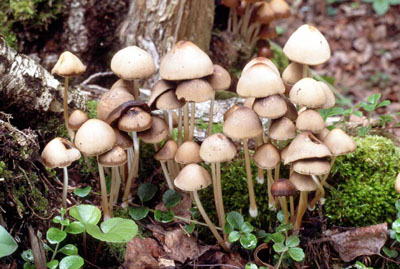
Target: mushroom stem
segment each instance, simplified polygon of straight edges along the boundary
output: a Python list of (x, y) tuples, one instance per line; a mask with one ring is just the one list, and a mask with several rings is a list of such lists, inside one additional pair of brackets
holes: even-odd
[(139, 141), (136, 132), (132, 132), (134, 151), (133, 162), (133, 166), (131, 166), (131, 170), (129, 172), (128, 177), (125, 188), (123, 198), (123, 202), (122, 207), (126, 207), (128, 204), (127, 205), (127, 201), (129, 198), (131, 185), (134, 177), (137, 177), (138, 172), (139, 158)]
[(225, 243), (223, 239), (218, 232), (214, 225), (209, 218), (203, 207), (199, 198), (198, 193), (197, 191), (193, 191), (193, 194), (195, 202), (199, 210), (199, 211), (203, 218), (205, 222), (208, 226), (211, 231), (218, 242), (225, 251), (229, 251), (229, 249)]
[[(311, 176), (317, 187), (317, 189), (319, 192), (319, 196), (324, 197), (323, 196), (325, 195), (325, 191), (322, 184), (320, 183), (318, 179), (315, 175), (311, 175)], [(314, 203), (310, 203), (308, 207), (309, 210), (312, 211), (316, 208), (315, 207), (316, 204), (319, 200), (319, 197), (318, 198), (316, 194), (316, 198), (315, 196), (312, 202)], [(318, 199), (316, 199), (317, 197)]]
[(63, 189), (62, 200), (62, 204), (63, 208), (67, 209), (67, 197), (68, 181), (68, 171), (67, 167), (64, 167), (63, 170), (64, 177), (63, 178)]
[(170, 178), (167, 168), (165, 164), (167, 162), (163, 161), (160, 161), (161, 166), (164, 174), (165, 179), (166, 179), (169, 189), (174, 190), (174, 187)]
[(299, 202), (297, 212), (294, 228), (298, 230), (301, 226), (302, 219), (305, 212), (306, 212), (307, 206), (308, 196), (308, 192), (306, 191), (301, 191), (300, 194)]
[(208, 135), (209, 137), (212, 133), (213, 121), (214, 105), (215, 96), (215, 92), (214, 90), (213, 96), (210, 101), (209, 117), (208, 128)]
[(188, 103), (186, 103), (184, 107), (184, 141), (189, 141), (189, 112)]
[(194, 133), (195, 121), (195, 102), (191, 102), (191, 121), (190, 125), (189, 140), (193, 140)]
[(139, 141), (137, 136), (137, 132), (132, 132), (133, 141), (134, 151), (134, 157), (135, 167), (134, 165), (135, 171), (135, 177), (139, 176), (138, 175), (139, 165), (139, 160), (140, 146)]
[(103, 166), (98, 162), (98, 167), (100, 178), (101, 195), (102, 199), (102, 206), (104, 213), (104, 220), (111, 218), (111, 215), (109, 211), (109, 207), (107, 197), (107, 193), (106, 184)]
[(275, 181), (279, 179), (280, 173), (280, 162), (276, 165), (275, 170), (274, 176), (276, 177), (274, 177)]
[(250, 11), (250, 6), (248, 3), (245, 9), (245, 12), (242, 18), (243, 21), (241, 27), (241, 36), (245, 37), (246, 36), (246, 32), (248, 29), (248, 25), (251, 12)]
[[(220, 226), (223, 227), (225, 226), (225, 212), (223, 202), (222, 190), (221, 173), (221, 166), (220, 162), (217, 162), (216, 164), (217, 182), (217, 188), (219, 200), (218, 201), (219, 212), (221, 217), (221, 222)], [(228, 236), (223, 230), (224, 241), (228, 240)]]
[[(257, 170), (257, 175), (256, 179), (257, 183), (262, 184), (264, 183), (264, 170), (262, 168), (258, 167)], [(263, 143), (263, 134), (259, 134), (261, 135), (256, 138), (256, 147), (258, 147), (262, 145)]]
[(294, 211), (294, 200), (293, 196), (291, 196), (289, 197), (290, 205), (290, 219), (293, 220), (295, 214)]
[(275, 202), (275, 200), (271, 193), (271, 189), (272, 185), (274, 182), (272, 175), (272, 169), (267, 169), (267, 189), (268, 199), (269, 209), (273, 211), (277, 210), (276, 209)]
[(245, 159), (246, 171), (247, 177), (247, 181), (249, 196), (250, 207), (249, 208), (249, 213), (251, 217), (257, 217), (258, 213), (256, 202), (255, 198), (253, 181), (250, 164), (250, 157), (248, 147), (248, 139), (243, 139), (243, 144)]
[(182, 143), (182, 108), (179, 108), (178, 111), (178, 145), (180, 146)]
[(121, 206), (122, 207), (124, 208), (128, 206), (128, 201), (130, 193), (130, 187), (135, 174), (135, 164), (136, 166), (135, 162), (134, 164), (131, 168), (128, 174), (128, 177), (126, 183), (122, 200), (123, 202)]
[(303, 78), (307, 78), (309, 76), (309, 72), (308, 65), (304, 64), (302, 66), (302, 76)]
[(278, 198), (284, 213), (284, 222), (285, 224), (289, 223), (289, 216), (287, 204), (287, 200), (285, 196), (282, 196)]
[(74, 135), (74, 132), (69, 128), (68, 123), (69, 116), (68, 107), (68, 94), (69, 82), (69, 78), (67, 77), (65, 77), (64, 90), (64, 96), (63, 100), (64, 108), (64, 116), (65, 124), (69, 137), (73, 139)]
[(238, 25), (237, 12), (235, 7), (233, 8), (231, 8), (232, 18), (233, 22), (232, 23), (233, 32), (234, 36), (237, 34), (238, 30)]
[(168, 110), (168, 118), (169, 130), (171, 139), (174, 139), (173, 132), (173, 124), (172, 115), (172, 111), (170, 110)]
[(220, 224), (222, 223), (221, 218), (221, 216), (219, 208), (219, 195), (217, 183), (216, 166), (216, 164), (215, 163), (211, 163), (211, 171), (213, 190), (215, 206), (219, 222), (219, 226), (222, 227), (224, 227)]
[[(317, 189), (315, 196), (311, 202), (310, 201), (309, 208), (314, 208), (317, 203), (320, 199), (324, 197), (325, 193), (322, 193), (318, 190)], [(329, 173), (326, 173), (322, 178), (320, 183), (322, 187), (324, 186), (329, 175)], [(330, 167), (332, 168), (335, 162), (336, 158), (336, 156), (333, 156), (330, 163)]]
[(114, 196), (116, 180), (116, 173), (114, 167), (112, 167), (111, 170), (111, 185), (109, 197), (109, 203), (110, 211), (112, 212), (113, 210)]
[(133, 91), (134, 99), (137, 100), (139, 99), (140, 93), (139, 84), (137, 80), (132, 80), (133, 87)]
[[(116, 178), (116, 182), (113, 197), (113, 204), (111, 206), (115, 205), (118, 200), (119, 192), (121, 184), (121, 175), (117, 166), (115, 170)], [(120, 166), (123, 167), (123, 166), (124, 165)]]

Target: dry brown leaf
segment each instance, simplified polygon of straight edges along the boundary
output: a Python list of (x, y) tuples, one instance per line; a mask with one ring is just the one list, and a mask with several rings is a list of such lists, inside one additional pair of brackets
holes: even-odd
[(133, 269), (140, 269), (155, 268), (159, 267), (158, 259), (163, 253), (162, 248), (158, 245), (157, 241), (151, 238), (145, 238), (135, 237), (127, 244), (127, 248), (125, 253), (125, 257), (124, 268)]
[[(191, 216), (190, 209), (192, 206), (192, 200), (189, 194), (183, 193), (181, 193), (182, 197), (182, 198), (179, 204), (172, 208), (171, 209), (172, 212), (177, 216), (179, 216), (187, 219), (191, 219)], [(156, 209), (163, 211), (167, 211), (168, 210), (161, 201), (155, 208)], [(173, 223), (179, 222), (183, 222), (175, 219)]]

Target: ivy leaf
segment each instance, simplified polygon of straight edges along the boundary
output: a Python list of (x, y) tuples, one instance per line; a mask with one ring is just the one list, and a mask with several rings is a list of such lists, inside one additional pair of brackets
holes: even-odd
[(90, 192), (92, 188), (90, 187), (92, 186), (88, 186), (84, 188), (75, 188), (73, 192), (76, 195), (82, 198), (87, 196)]
[(298, 236), (294, 235), (291, 236), (286, 239), (286, 246), (291, 247), (296, 247), (300, 244), (300, 240), (299, 240)]
[(102, 241), (116, 243), (126, 243), (130, 241), (137, 233), (138, 227), (134, 221), (129, 219), (115, 218), (111, 218), (101, 223), (100, 228), (97, 225), (89, 224), (86, 226), (88, 234), (97, 239)]
[(227, 222), (235, 229), (240, 230), (240, 229), (244, 222), (244, 218), (243, 217), (239, 212), (233, 211), (231, 212), (229, 212), (226, 217)]
[(129, 207), (129, 214), (132, 219), (137, 220), (141, 220), (148, 216), (149, 210), (149, 208), (145, 206), (141, 206), (139, 207)]
[(81, 268), (84, 264), (84, 262), (83, 258), (77, 255), (71, 255), (73, 256), (68, 256), (63, 258), (60, 262), (59, 267), (61, 269), (77, 269)]
[(233, 231), (229, 233), (228, 238), (229, 242), (234, 242), (238, 241), (240, 237), (240, 233), (237, 231)]
[(66, 255), (77, 255), (78, 253), (78, 249), (75, 245), (69, 244), (66, 245), (60, 249), (61, 252)]
[(274, 243), (283, 243), (285, 241), (285, 237), (282, 233), (276, 232), (272, 234), (271, 235), (270, 237)]
[(65, 231), (61, 231), (60, 229), (52, 227), (52, 228), (49, 229), (46, 234), (46, 237), (49, 242), (49, 243), (54, 244), (62, 242), (66, 237), (66, 235), (67, 235)]
[(138, 196), (142, 203), (149, 201), (154, 197), (158, 189), (156, 185), (149, 183), (141, 183), (138, 189)]
[(382, 249), (385, 255), (391, 258), (397, 258), (398, 254), (398, 251), (394, 249), (390, 249), (386, 247), (382, 247), (384, 248)]
[(257, 245), (257, 239), (255, 235), (251, 233), (245, 233), (240, 236), (240, 242), (242, 246), (246, 249), (250, 250), (254, 249)]
[(73, 234), (80, 234), (84, 232), (85, 232), (85, 227), (82, 223), (78, 221), (74, 221), (67, 227), (65, 231), (68, 233)]
[(174, 214), (171, 210), (166, 211), (156, 210), (155, 210), (154, 214), (154, 218), (159, 222), (164, 223), (168, 223), (173, 221), (175, 215)]
[(293, 247), (295, 248), (289, 248), (288, 252), (289, 254), (292, 259), (299, 262), (303, 260), (305, 255), (304, 254), (303, 249), (298, 247)]
[(0, 258), (10, 255), (18, 248), (17, 244), (12, 236), (8, 233), (4, 227), (0, 225)]
[(240, 229), (241, 231), (241, 232), (245, 233), (249, 233), (253, 231), (254, 229), (254, 227), (248, 222), (244, 222)]
[(75, 206), (70, 209), (69, 214), (76, 219), (86, 226), (87, 224), (95, 225), (99, 222), (101, 217), (101, 213), (100, 209), (95, 206), (89, 205), (77, 205), (79, 206)]
[(47, 263), (46, 262), (46, 266), (50, 269), (56, 269), (58, 267), (59, 263), (59, 261), (57, 260), (53, 260), (51, 261)]
[(284, 252), (288, 250), (288, 247), (286, 246), (282, 243), (275, 243), (273, 246), (273, 250), (274, 248), (275, 252), (279, 253)]
[(162, 200), (165, 206), (165, 207), (170, 208), (174, 207), (179, 204), (179, 203), (181, 200), (181, 196), (179, 192), (169, 189), (171, 190), (167, 190), (163, 195)]

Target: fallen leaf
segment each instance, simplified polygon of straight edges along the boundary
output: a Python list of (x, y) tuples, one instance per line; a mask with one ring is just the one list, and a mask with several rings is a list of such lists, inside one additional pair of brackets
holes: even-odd
[(151, 238), (141, 238), (137, 236), (132, 239), (128, 244), (127, 242), (127, 248), (125, 253), (125, 257), (124, 268), (133, 269), (140, 269), (155, 268), (159, 267), (159, 263), (158, 258), (163, 255), (163, 251), (157, 242), (157, 241)]

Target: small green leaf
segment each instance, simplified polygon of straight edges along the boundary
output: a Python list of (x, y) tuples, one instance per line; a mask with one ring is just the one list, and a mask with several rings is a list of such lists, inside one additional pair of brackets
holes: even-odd
[(244, 218), (243, 217), (239, 212), (233, 211), (231, 212), (229, 212), (226, 217), (227, 222), (235, 229), (240, 230), (240, 229), (244, 222)]
[(175, 215), (174, 214), (171, 210), (167, 211), (155, 210), (154, 214), (154, 218), (159, 222), (164, 223), (168, 223), (173, 221)]
[(397, 201), (396, 199), (395, 206), (398, 212), (399, 211), (400, 213), (400, 199), (398, 199)]
[(285, 237), (282, 233), (276, 232), (272, 234), (270, 235), (272, 236), (270, 236), (273, 242), (276, 243), (283, 243), (285, 241)]
[(382, 101), (379, 105), (378, 103), (377, 108), (386, 106), (390, 105), (391, 101), (390, 103), (390, 100), (386, 100)]
[(245, 265), (245, 269), (258, 269), (257, 265), (253, 263), (249, 263)]
[(52, 227), (52, 228), (49, 229), (46, 234), (46, 237), (49, 243), (54, 244), (62, 242), (66, 237), (66, 235), (67, 235), (65, 231), (61, 231), (60, 229)]
[(397, 242), (400, 242), (400, 234), (399, 233), (395, 233), (395, 238)]
[(277, 218), (280, 223), (284, 223), (284, 214), (282, 210), (280, 210), (277, 214)]
[(156, 193), (158, 189), (156, 185), (149, 183), (141, 183), (138, 189), (138, 196), (142, 203), (149, 201), (153, 198)]
[(373, 4), (373, 8), (376, 13), (381, 16), (385, 14), (389, 10), (390, 6), (389, 0), (374, 0)]
[(273, 250), (274, 248), (275, 252), (280, 253), (288, 250), (288, 247), (286, 246), (282, 243), (276, 243), (273, 246)]
[(277, 227), (275, 231), (280, 233), (291, 230), (292, 228), (293, 230), (293, 224), (289, 223), (287, 224), (282, 224)]
[(141, 206), (139, 207), (129, 207), (129, 214), (132, 219), (137, 220), (141, 220), (148, 216), (149, 210), (149, 208), (145, 206)]
[(92, 186), (86, 186), (88, 187), (80, 188), (75, 188), (73, 192), (76, 195), (82, 198), (87, 196), (90, 192), (92, 188), (90, 187)]
[(59, 224), (60, 222), (61, 224), (62, 219), (61, 216), (56, 216), (52, 219), (53, 223)]
[[(375, 104), (376, 105), (381, 97), (383, 95), (380, 93), (375, 93), (377, 94), (373, 94), (368, 97), (368, 102), (372, 104)], [(373, 1), (376, 2), (376, 1), (377, 0)]]
[(231, 231), (233, 232), (229, 233), (228, 238), (229, 242), (237, 242), (235, 241), (239, 240), (240, 236), (240, 233), (237, 231)]
[(177, 205), (178, 205), (181, 200), (181, 195), (179, 192), (169, 189), (171, 190), (167, 190), (163, 195), (162, 200), (165, 206), (165, 207), (170, 208), (174, 207)]
[(102, 241), (116, 243), (126, 243), (130, 241), (137, 233), (138, 227), (134, 221), (129, 219), (115, 218), (111, 218), (101, 223), (100, 228), (96, 225), (91, 224), (87, 224), (86, 227), (88, 234), (97, 239)]
[(299, 262), (303, 260), (305, 255), (304, 254), (303, 249), (298, 247), (293, 247), (295, 248), (289, 248), (288, 252), (289, 254), (292, 259)]
[(96, 225), (100, 220), (101, 216), (101, 212), (96, 206), (88, 205), (79, 205), (71, 208), (69, 212), (70, 215), (85, 225), (89, 224)]
[(392, 223), (392, 228), (396, 233), (400, 233), (400, 219), (398, 219)]
[(262, 239), (266, 237), (267, 235), (267, 234), (264, 230), (261, 230), (257, 231), (255, 235), (256, 235), (257, 239)]
[(81, 233), (85, 232), (85, 227), (82, 223), (78, 221), (74, 221), (67, 227), (65, 231), (70, 234), (81, 234)]
[(34, 259), (33, 254), (31, 249), (30, 249), (23, 251), (21, 255), (22, 259), (27, 262), (33, 263), (34, 261)]
[(10, 255), (16, 250), (18, 246), (14, 239), (7, 231), (4, 227), (0, 225), (0, 258)]
[(257, 239), (255, 235), (251, 233), (245, 233), (240, 236), (240, 244), (246, 249), (250, 250), (254, 249), (257, 245)]
[(71, 255), (73, 256), (68, 256), (63, 258), (60, 262), (59, 267), (61, 269), (77, 269), (81, 268), (84, 264), (84, 262), (83, 258), (77, 255)]
[(60, 222), (62, 224), (60, 225), (67, 226), (70, 224), (70, 220), (69, 219), (65, 219)]
[(59, 261), (57, 260), (53, 260), (49, 262), (45, 265), (50, 269), (56, 269), (58, 267), (59, 263)]
[(384, 246), (383, 249), (382, 249), (385, 255), (391, 258), (397, 258), (398, 254), (398, 251), (394, 249), (390, 249)]
[(190, 234), (193, 233), (193, 232), (195, 228), (195, 224), (193, 222), (188, 225), (184, 226), (184, 231), (185, 229), (186, 233)]
[(64, 216), (66, 213), (66, 209), (62, 207), (60, 210), (61, 215)]
[(254, 227), (248, 222), (244, 222), (240, 229), (241, 231), (241, 232), (245, 233), (249, 233), (253, 231), (254, 229)]
[(268, 233), (267, 233), (264, 238), (263, 240), (265, 243), (269, 243), (272, 239), (272, 234)]
[(25, 262), (23, 268), (24, 269), (36, 269), (36, 267), (34, 266), (35, 265), (29, 262)]
[(61, 252), (66, 255), (77, 255), (78, 253), (78, 249), (75, 245), (69, 244), (66, 245), (60, 249)]
[(296, 247), (300, 244), (300, 240), (299, 240), (298, 236), (294, 235), (291, 236), (286, 239), (286, 246), (291, 247)]

